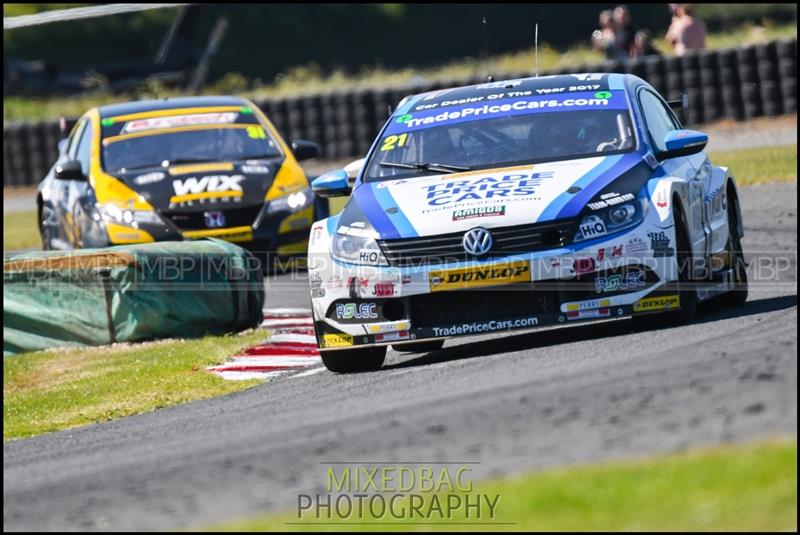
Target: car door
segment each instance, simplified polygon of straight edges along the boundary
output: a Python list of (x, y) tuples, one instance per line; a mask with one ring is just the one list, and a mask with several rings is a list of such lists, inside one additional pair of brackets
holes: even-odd
[(78, 181), (71, 181), (69, 192), (70, 196), (69, 202), (72, 209), (72, 219), (77, 239), (75, 247), (82, 247), (83, 234), (93, 226), (92, 213), (94, 209), (94, 198), (92, 189), (89, 179), (91, 164), (91, 150), (94, 139), (93, 124), (91, 119), (87, 117), (84, 129), (79, 139), (74, 158), (80, 163), (82, 172), (86, 180)]
[[(686, 216), (693, 253), (695, 270), (702, 269), (708, 254), (710, 232), (707, 209), (704, 201), (706, 197), (711, 176), (710, 166), (706, 165), (707, 159), (702, 152), (691, 156), (664, 159), (659, 165), (667, 175), (686, 180), (688, 185), (688, 203)], [(682, 128), (680, 123), (664, 100), (650, 89), (642, 88), (638, 93), (642, 112), (651, 142), (656, 152), (665, 151), (664, 138), (668, 132)]]
[(68, 228), (68, 222), (67, 218), (70, 186), (69, 181), (56, 178), (55, 171), (59, 164), (72, 160), (77, 150), (78, 142), (86, 125), (86, 119), (81, 119), (75, 125), (66, 141), (66, 146), (59, 154), (57, 161), (50, 170), (43, 184), (42, 196), (44, 203), (42, 215), (43, 220), (42, 224), (49, 227), (49, 237), (54, 241), (50, 245), (60, 249), (68, 246), (71, 242), (71, 228)]
[[(61, 213), (61, 219), (64, 223), (64, 238), (74, 247), (79, 247), (80, 241), (80, 234), (77, 220), (80, 210), (80, 199), (86, 196), (89, 185), (87, 181), (67, 180), (56, 179), (56, 196), (58, 209)], [(84, 176), (88, 177), (90, 166), (90, 160), (92, 136), (92, 127), (90, 118), (85, 117), (79, 121), (74, 135), (67, 150), (67, 160), (76, 160), (80, 162)]]

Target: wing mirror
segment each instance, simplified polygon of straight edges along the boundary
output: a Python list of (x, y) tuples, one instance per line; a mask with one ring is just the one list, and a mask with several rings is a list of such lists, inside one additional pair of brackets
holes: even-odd
[(346, 165), (343, 169), (347, 174), (348, 178), (348, 183), (350, 186), (352, 188), (365, 163), (366, 158), (361, 158), (350, 163)]
[(322, 152), (321, 147), (316, 143), (309, 141), (298, 139), (291, 141), (291, 150), (297, 160), (302, 161), (320, 156)]
[(79, 181), (86, 181), (87, 179), (82, 170), (81, 163), (76, 160), (70, 160), (56, 165), (54, 172), (55, 179)]
[(337, 169), (326, 173), (313, 180), (311, 184), (312, 189), (315, 194), (325, 198), (347, 196), (352, 192), (352, 186), (349, 181), (348, 174), (344, 169)]
[(312, 190), (318, 195), (322, 197), (332, 197), (347, 196), (351, 194), (353, 186), (367, 159), (363, 158), (347, 164), (344, 168), (330, 171), (313, 180), (311, 184)]
[(658, 154), (658, 159), (661, 160), (683, 156), (686, 156), (698, 153), (704, 149), (708, 141), (708, 135), (698, 131), (682, 129), (668, 132), (665, 136), (664, 141), (664, 145), (666, 149)]

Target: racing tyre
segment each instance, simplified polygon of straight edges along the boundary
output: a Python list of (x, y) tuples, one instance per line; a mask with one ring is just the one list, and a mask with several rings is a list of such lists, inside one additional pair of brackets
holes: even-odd
[(683, 323), (691, 321), (696, 314), (698, 299), (692, 276), (692, 266), (693, 260), (687, 224), (682, 208), (676, 202), (674, 214), (676, 242), (676, 258), (678, 263), (679, 277), (677, 288), (680, 299), (680, 309), (666, 314), (674, 323)]
[(42, 241), (42, 247), (44, 251), (53, 250), (52, 239), (55, 233), (56, 217), (55, 212), (48, 205), (42, 204), (39, 210), (39, 216), (40, 234)]
[(387, 350), (387, 346), (380, 346), (357, 349), (353, 349), (330, 351), (319, 351), (324, 364), (328, 370), (337, 373), (354, 373), (370, 371), (374, 371), (380, 369), (384, 362)]
[(444, 346), (445, 340), (434, 340), (430, 341), (426, 341), (411, 343), (392, 345), (392, 349), (398, 352), (412, 352), (419, 353), (430, 352), (439, 350)]
[(727, 249), (734, 267), (734, 289), (721, 296), (720, 300), (723, 305), (732, 307), (745, 305), (748, 295), (747, 263), (746, 265), (742, 247), (737, 215), (739, 207), (737, 199), (729, 193), (728, 195), (729, 201), (728, 217), (729, 239)]
[(668, 283), (667, 287), (673, 288), (680, 297), (680, 309), (664, 313), (650, 314), (645, 314), (633, 317), (636, 327), (645, 329), (661, 327), (667, 325), (675, 325), (691, 321), (696, 314), (698, 300), (696, 290), (694, 289), (691, 272), (692, 262), (692, 256), (686, 221), (682, 210), (676, 202), (673, 218), (675, 222), (676, 250), (676, 256), (679, 272), (679, 279), (677, 283)]

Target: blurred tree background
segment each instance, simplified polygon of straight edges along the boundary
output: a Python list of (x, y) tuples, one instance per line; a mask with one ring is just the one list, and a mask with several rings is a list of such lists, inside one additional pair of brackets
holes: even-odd
[[(364, 66), (395, 68), (408, 66), (429, 67), (457, 58), (482, 56), (484, 47), (481, 17), (488, 18), (489, 53), (496, 54), (531, 48), (534, 24), (539, 23), (540, 40), (559, 50), (577, 44), (588, 44), (591, 32), (596, 28), (598, 12), (618, 4), (493, 4), (197, 4), (191, 43), (185, 53), (195, 60), (203, 49), (218, 16), (227, 15), (230, 27), (211, 65), (209, 83), (229, 73), (240, 73), (243, 77), (270, 83), (290, 68), (303, 65), (329, 72), (336, 69), (354, 73)], [(89, 64), (155, 56), (176, 12), (170, 8), (107, 17), (64, 22), (4, 31), (4, 59), (44, 60), (58, 69), (70, 69)], [(697, 13), (704, 19), (711, 31), (724, 31), (746, 22), (762, 24), (796, 22), (797, 4), (696, 4)], [(663, 35), (671, 20), (666, 4), (628, 4), (636, 27), (649, 29), (655, 35)], [(33, 13), (48, 9), (83, 6), (89, 4), (4, 4), (4, 17)]]

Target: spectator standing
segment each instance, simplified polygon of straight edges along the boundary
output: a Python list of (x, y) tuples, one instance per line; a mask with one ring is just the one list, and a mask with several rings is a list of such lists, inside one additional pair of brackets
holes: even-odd
[(636, 58), (654, 55), (660, 56), (663, 54), (652, 44), (651, 35), (647, 30), (641, 30), (636, 33), (634, 39), (634, 45), (631, 51), (631, 57)]
[(592, 35), (592, 40), (593, 48), (602, 53), (607, 61), (618, 60), (623, 59), (625, 55), (621, 48), (617, 45), (616, 34), (616, 29), (612, 10), (603, 10), (599, 16), (599, 21), (600, 29), (594, 31)]
[(613, 18), (615, 30), (615, 38), (617, 47), (623, 51), (626, 56), (631, 56), (635, 45), (635, 39), (636, 29), (632, 24), (629, 10), (626, 6), (620, 5), (615, 8), (613, 12)]
[(703, 21), (693, 15), (693, 9), (691, 4), (670, 4), (670, 9), (674, 11), (672, 22), (666, 34), (666, 40), (674, 47), (674, 51), (677, 56), (684, 56), (688, 50), (706, 49), (707, 28)]

